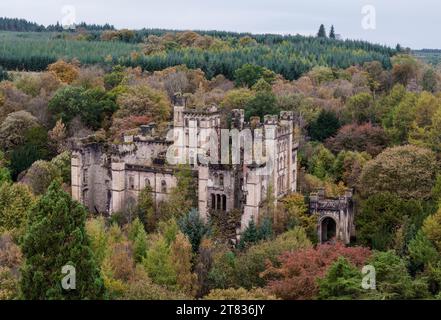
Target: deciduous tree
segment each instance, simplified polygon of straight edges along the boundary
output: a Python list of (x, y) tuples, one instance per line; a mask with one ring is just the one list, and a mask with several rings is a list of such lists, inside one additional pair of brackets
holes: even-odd
[(263, 274), (268, 281), (267, 290), (279, 298), (286, 299), (313, 299), (319, 292), (319, 286), (316, 279), (323, 278), (331, 265), (341, 257), (345, 258), (355, 266), (360, 268), (370, 256), (370, 252), (367, 248), (357, 247), (346, 247), (342, 244), (338, 243), (334, 245), (320, 245), (315, 248), (305, 249), (287, 252), (281, 255), (279, 259), (280, 264), (275, 266), (270, 266)]
[(364, 166), (360, 179), (360, 189), (361, 195), (365, 198), (377, 193), (386, 192), (396, 193), (399, 197), (406, 199), (429, 199), (432, 195), (432, 189), (435, 183), (436, 174), (438, 165), (434, 154), (431, 150), (409, 145), (386, 149), (374, 159), (370, 161)]

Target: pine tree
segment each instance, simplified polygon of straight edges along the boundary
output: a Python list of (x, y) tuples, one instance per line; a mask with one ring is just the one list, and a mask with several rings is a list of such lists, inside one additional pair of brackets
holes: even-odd
[(208, 229), (204, 222), (199, 215), (198, 211), (196, 209), (192, 209), (188, 214), (182, 217), (178, 220), (178, 224), (182, 233), (183, 233), (188, 237), (191, 244), (192, 244), (193, 252), (197, 252), (199, 248), (200, 243), (205, 234), (207, 234), (209, 230)]
[(317, 119), (311, 123), (308, 131), (310, 136), (313, 140), (322, 141), (326, 140), (328, 138), (333, 136), (338, 130), (341, 126), (340, 122), (336, 114), (332, 111), (322, 110), (319, 115)]
[(257, 236), (258, 234), (258, 240), (266, 240), (272, 238), (274, 233), (273, 232), (272, 223), (273, 225), (272, 219), (269, 217), (264, 217), (262, 220), (262, 221), (259, 226), (257, 232), (258, 230)]
[(254, 219), (252, 219), (249, 223), (242, 236), (238, 245), (239, 250), (240, 249), (244, 249), (250, 244), (256, 243), (259, 239), (258, 230), (254, 221)]
[[(86, 211), (78, 202), (72, 200), (70, 196), (62, 190), (60, 183), (56, 180), (50, 186), (47, 192), (42, 196), (34, 207), (30, 210), (27, 231), (24, 237), (22, 249), (26, 260), (22, 270), (21, 290), (24, 299), (102, 299), (105, 292), (103, 281), (93, 255), (85, 229)], [(61, 272), (62, 268), (67, 265), (73, 266), (75, 270), (75, 289), (66, 290), (62, 288), (62, 279), (68, 275)]]
[(334, 27), (332, 24), (331, 29), (329, 34), (329, 38), (334, 39), (336, 39), (335, 30), (334, 31)]
[(134, 258), (136, 263), (141, 263), (146, 256), (148, 247), (147, 242), (147, 235), (145, 231), (144, 226), (140, 220), (137, 217), (130, 226), (129, 231), (128, 237), (131, 242), (132, 240), (133, 246), (133, 252)]
[(326, 37), (326, 32), (325, 28), (323, 24), (321, 24), (318, 32), (317, 37), (322, 38), (326, 38), (327, 36)]
[(318, 280), (320, 288), (318, 299), (357, 299), (361, 295), (363, 291), (360, 284), (361, 284), (362, 276), (359, 270), (351, 264), (348, 260), (341, 256), (337, 261), (332, 264), (324, 278)]

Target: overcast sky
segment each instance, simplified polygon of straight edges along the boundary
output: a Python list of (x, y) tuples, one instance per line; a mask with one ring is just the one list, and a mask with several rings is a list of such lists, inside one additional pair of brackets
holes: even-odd
[[(260, 33), (307, 34), (315, 34), (320, 23), (324, 23), (328, 31), (331, 24), (335, 25), (336, 33), (341, 34), (343, 38), (360, 39), (394, 46), (398, 43), (413, 48), (441, 48), (441, 1), (437, 0), (310, 0), (303, 1), (295, 0), (150, 0), (8, 0), (0, 0), (0, 16), (23, 18), (47, 25), (63, 20), (68, 14), (63, 12), (63, 7), (69, 5), (75, 7), (76, 21), (102, 24), (107, 22), (119, 28), (153, 28), (221, 30)], [(376, 19), (375, 29), (362, 28), (362, 19), (368, 14), (362, 14), (362, 8), (367, 5), (375, 7)]]

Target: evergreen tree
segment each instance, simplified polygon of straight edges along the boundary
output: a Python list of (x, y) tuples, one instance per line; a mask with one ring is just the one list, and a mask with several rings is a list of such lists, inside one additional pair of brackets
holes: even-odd
[(317, 37), (322, 38), (326, 38), (327, 36), (326, 37), (326, 32), (325, 28), (323, 24), (321, 24), (318, 32)]
[(440, 256), (435, 247), (431, 242), (426, 236), (423, 231), (420, 230), (417, 234), (415, 238), (409, 243), (408, 250), (409, 254), (410, 270), (414, 272), (422, 271), (430, 265), (434, 265), (440, 260)]
[(427, 288), (427, 284), (423, 278), (419, 278), (413, 279), (408, 272), (407, 267), (407, 261), (395, 254), (393, 250), (385, 252), (375, 251), (368, 264), (370, 264), (374, 266), (376, 273), (376, 291), (378, 295), (376, 298), (384, 300), (390, 299), (394, 300), (401, 299), (416, 299), (427, 298), (428, 291)]
[[(34, 207), (30, 210), (28, 227), (23, 242), (23, 253), (26, 259), (22, 271), (21, 290), (24, 299), (102, 299), (105, 292), (103, 281), (93, 255), (85, 229), (86, 211), (78, 202), (72, 200), (70, 196), (63, 191), (59, 182), (55, 180), (50, 186), (46, 194), (42, 196)], [(62, 288), (62, 280), (69, 274), (62, 273), (62, 267), (71, 264), (75, 269), (75, 289), (66, 290)]]
[(323, 141), (337, 133), (337, 132), (341, 125), (339, 120), (333, 111), (322, 110), (319, 115), (317, 119), (311, 124), (309, 129), (309, 133), (312, 139), (320, 141)]
[(147, 253), (147, 235), (145, 231), (144, 226), (140, 220), (137, 217), (130, 226), (128, 237), (131, 242), (132, 240), (133, 246), (133, 252), (134, 258), (136, 263), (141, 263), (144, 258), (146, 257)]
[(258, 240), (266, 240), (272, 238), (273, 236), (272, 219), (271, 221), (270, 217), (264, 217), (261, 222), (258, 229)]
[(362, 276), (360, 271), (354, 266), (344, 257), (340, 257), (337, 261), (332, 264), (324, 278), (318, 280), (320, 288), (319, 295), (319, 299), (356, 299), (361, 295), (363, 290), (361, 287)]
[(249, 245), (255, 243), (259, 241), (259, 234), (258, 229), (254, 221), (254, 219), (252, 219), (249, 223), (242, 236), (238, 245), (239, 249), (243, 249)]
[(331, 29), (329, 34), (329, 38), (332, 39), (336, 39), (335, 30), (334, 31), (334, 27), (332, 24)]
[(207, 227), (200, 217), (198, 212), (196, 209), (192, 209), (188, 214), (182, 217), (178, 220), (178, 224), (182, 233), (186, 235), (189, 239), (189, 240), (192, 245), (193, 252), (197, 252), (202, 239), (208, 231)]

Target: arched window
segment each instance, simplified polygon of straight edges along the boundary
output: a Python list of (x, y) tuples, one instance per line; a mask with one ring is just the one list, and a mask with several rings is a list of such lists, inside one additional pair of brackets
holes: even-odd
[(219, 184), (222, 188), (224, 185), (224, 178), (223, 174), (220, 174), (219, 177)]
[(145, 180), (145, 188), (150, 187), (151, 187), (150, 181), (147, 177)]
[(225, 211), (226, 211), (226, 195), (222, 195), (222, 210)]
[(165, 180), (162, 180), (161, 183), (161, 192), (163, 193), (167, 193), (167, 184)]
[(129, 178), (129, 187), (132, 191), (135, 187), (134, 184), (134, 178), (135, 177), (131, 176)]
[(214, 180), (214, 184), (216, 187), (219, 183), (218, 174), (214, 174), (213, 178)]

